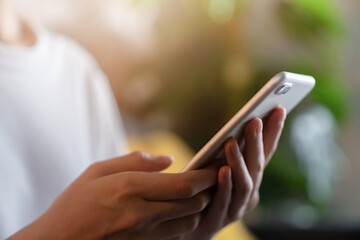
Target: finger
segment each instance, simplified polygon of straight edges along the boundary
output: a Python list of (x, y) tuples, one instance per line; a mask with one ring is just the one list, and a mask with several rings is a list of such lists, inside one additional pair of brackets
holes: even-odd
[(151, 231), (145, 239), (169, 239), (178, 237), (186, 234), (187, 233), (194, 231), (197, 227), (199, 223), (201, 218), (200, 214), (195, 214), (193, 215), (187, 216), (182, 218), (176, 219), (169, 221), (164, 222), (159, 224), (153, 229)]
[(216, 187), (216, 191), (212, 202), (207, 211), (203, 221), (200, 223), (208, 229), (217, 229), (221, 227), (224, 223), (227, 217), (228, 212), (231, 201), (232, 193), (232, 183), (231, 168), (228, 166), (224, 166), (219, 170), (217, 186)]
[(206, 168), (198, 170), (194, 170), (182, 173), (158, 173), (132, 172), (120, 174), (119, 175), (117, 180), (115, 179), (119, 184), (113, 187), (121, 189), (123, 184), (129, 185), (130, 183), (133, 188), (133, 191), (137, 193), (145, 199), (153, 201), (170, 200), (189, 198), (216, 184), (217, 173), (216, 169), (210, 168)]
[(273, 111), (271, 111), (270, 114), (269, 114), (262, 118), (263, 125), (266, 126), (267, 123), (271, 114)]
[(176, 239), (181, 236), (185, 234), (194, 230), (198, 226), (200, 219), (200, 214), (196, 214), (169, 221), (163, 222), (147, 229), (140, 228), (139, 231), (134, 230), (130, 233), (119, 232), (107, 237), (106, 239), (141, 239), (145, 240), (149, 239), (157, 239), (161, 240), (170, 239)]
[(259, 195), (259, 191), (255, 191), (250, 200), (246, 211), (248, 212), (253, 210), (258, 204), (260, 199)]
[(264, 125), (263, 136), (265, 160), (266, 165), (270, 160), (276, 150), (281, 134), (286, 116), (286, 111), (283, 107), (278, 107), (272, 112), (267, 121)]
[(205, 209), (208, 205), (211, 199), (211, 194), (207, 190), (200, 193), (193, 197), (179, 200), (165, 201), (156, 201), (154, 202), (150, 201), (148, 206), (149, 206), (147, 211), (151, 217), (151, 222), (155, 223), (155, 224), (187, 216), (199, 213)]
[(95, 178), (99, 177), (127, 171), (138, 171), (153, 172), (160, 171), (168, 167), (173, 162), (173, 158), (170, 156), (159, 155), (161, 156), (152, 155), (142, 152), (139, 151), (120, 157), (100, 162), (93, 164), (87, 171), (87, 176)]
[(264, 149), (263, 145), (262, 128), (263, 130), (262, 122), (259, 118), (255, 118), (248, 123), (245, 129), (245, 148), (246, 164), (253, 183), (253, 189), (251, 195), (258, 190), (262, 179), (263, 171), (265, 163)]
[(233, 185), (232, 198), (231, 203), (229, 209), (229, 217), (232, 221), (238, 218), (238, 214), (244, 209), (249, 199), (251, 191), (253, 187), (253, 183), (242, 155), (240, 152), (236, 139), (232, 138), (226, 142), (225, 147), (225, 153), (228, 165), (231, 169)]
[(160, 223), (185, 217), (202, 212), (208, 205), (211, 199), (211, 195), (209, 191), (205, 191), (191, 198), (168, 201), (157, 201), (153, 202), (142, 199), (132, 199), (132, 201), (127, 204), (126, 210), (121, 212), (116, 219), (112, 221), (112, 227), (107, 231), (111, 233), (117, 231), (120, 229), (130, 229), (131, 231), (142, 228), (152, 228)]

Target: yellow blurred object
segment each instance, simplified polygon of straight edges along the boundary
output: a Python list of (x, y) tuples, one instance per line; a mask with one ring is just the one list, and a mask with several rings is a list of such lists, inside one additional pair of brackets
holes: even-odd
[[(149, 134), (138, 136), (128, 136), (129, 142), (130, 147), (132, 151), (139, 150), (153, 154), (164, 154), (173, 156), (175, 159), (174, 163), (167, 169), (164, 171), (173, 173), (179, 172), (194, 155), (193, 151), (176, 135), (170, 132), (164, 131), (158, 131), (160, 132), (147, 133)], [(241, 221), (239, 221), (228, 226), (219, 233), (215, 238), (215, 240), (236, 240), (240, 239), (245, 240), (255, 240), (256, 238), (249, 232)]]

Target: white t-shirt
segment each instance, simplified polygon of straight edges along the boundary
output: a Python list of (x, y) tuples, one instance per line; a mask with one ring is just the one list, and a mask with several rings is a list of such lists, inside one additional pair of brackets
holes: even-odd
[(127, 149), (126, 140), (117, 106), (107, 79), (94, 59), (80, 46), (67, 38), (45, 30), (37, 29), (37, 44), (30, 48), (17, 48), (0, 44), (0, 239), (7, 237), (27, 225), (43, 213), (63, 190), (93, 162), (112, 158), (126, 153)]

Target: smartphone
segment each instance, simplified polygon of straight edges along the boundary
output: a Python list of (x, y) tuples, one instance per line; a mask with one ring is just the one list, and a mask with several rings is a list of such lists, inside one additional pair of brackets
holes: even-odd
[(268, 81), (234, 116), (221, 130), (217, 132), (213, 138), (201, 149), (181, 171), (182, 172), (201, 168), (211, 163), (211, 162), (224, 156), (224, 144), (229, 138), (234, 137), (241, 143), (244, 128), (248, 121), (254, 118), (264, 118), (274, 109), (280, 106), (286, 109), (287, 114), (308, 95), (315, 86), (315, 79), (311, 76), (287, 72), (281, 72)]

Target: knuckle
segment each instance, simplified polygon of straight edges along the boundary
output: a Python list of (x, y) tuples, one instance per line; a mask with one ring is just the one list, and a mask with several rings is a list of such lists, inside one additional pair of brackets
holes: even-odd
[(134, 211), (133, 211), (129, 213), (126, 219), (125, 226), (124, 224), (124, 229), (132, 231), (135, 230), (139, 229), (143, 226), (144, 222), (144, 220), (141, 215), (137, 213)]
[(262, 172), (264, 170), (265, 166), (265, 158), (262, 156), (259, 163), (257, 165), (257, 169), (258, 173)]
[(237, 212), (232, 215), (232, 221), (236, 221), (242, 219), (245, 215), (247, 211), (246, 206), (243, 207)]
[(193, 231), (198, 227), (200, 220), (200, 216), (199, 214), (195, 214), (195, 215), (190, 216), (188, 220), (186, 222), (187, 226), (186, 226), (189, 231)]
[(179, 174), (177, 184), (177, 188), (179, 192), (182, 196), (183, 197), (190, 197), (194, 196), (196, 192), (196, 188), (193, 182), (191, 181), (190, 181), (184, 177), (184, 174)]
[(257, 192), (254, 197), (253, 200), (253, 205), (254, 207), (257, 206), (260, 200), (260, 197), (258, 192)]
[(252, 198), (249, 204), (249, 206), (247, 210), (248, 211), (250, 211), (254, 209), (258, 204), (260, 199), (259, 194), (257, 191)]
[(252, 192), (254, 185), (253, 187), (253, 183), (250, 177), (248, 177), (244, 182), (243, 187), (242, 185), (242, 190), (244, 195), (248, 195)]
[(194, 196), (195, 192), (195, 188), (193, 184), (190, 182), (183, 182), (181, 185), (181, 190), (183, 193), (185, 198), (186, 197), (190, 197)]
[(136, 193), (136, 186), (134, 186), (132, 179), (131, 181), (131, 177), (130, 173), (122, 173), (121, 175), (121, 179), (117, 182), (117, 186), (115, 190), (114, 189), (114, 195), (117, 201), (118, 202), (124, 201), (123, 200), (123, 199), (133, 195), (133, 193)]
[(94, 163), (87, 168), (86, 173), (90, 175), (100, 175), (102, 172), (102, 164), (101, 162), (97, 162), (95, 163)]
[(123, 230), (127, 230), (130, 232), (136, 231), (143, 228), (148, 227), (151, 221), (150, 215), (146, 212), (148, 211), (143, 211), (139, 209), (135, 206), (131, 206), (133, 207), (128, 208), (125, 212), (122, 219), (124, 220)]
[(194, 203), (193, 202), (194, 210), (197, 211), (203, 211), (201, 210), (205, 209), (209, 202), (209, 199), (203, 195), (200, 195), (196, 197)]

